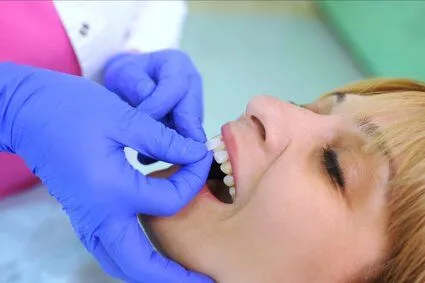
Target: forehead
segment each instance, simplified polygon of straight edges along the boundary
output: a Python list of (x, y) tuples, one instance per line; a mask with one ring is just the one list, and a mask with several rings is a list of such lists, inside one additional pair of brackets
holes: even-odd
[(379, 102), (372, 96), (364, 95), (337, 93), (318, 100), (306, 107), (315, 112), (322, 115), (336, 116), (337, 117), (344, 122), (342, 127), (344, 130), (353, 131), (360, 135), (364, 140), (367, 143), (373, 140), (380, 151), (385, 154), (387, 158), (392, 159), (391, 152), (387, 143), (383, 137), (382, 131), (382, 127), (391, 124), (391, 116), (378, 109), (385, 108), (384, 105), (378, 106)]
[(364, 105), (368, 104), (368, 98), (359, 95), (349, 94), (337, 93), (317, 100), (312, 103), (302, 106), (305, 108), (320, 115), (332, 116), (338, 119), (339, 121), (337, 129), (340, 134), (344, 132), (343, 136), (355, 134), (357, 136), (362, 139), (367, 138), (371, 131), (365, 131), (365, 125), (370, 129), (372, 124), (374, 129), (380, 128), (371, 123), (370, 117), (364, 114)]
[(317, 100), (315, 102), (305, 105), (304, 107), (318, 114), (323, 115), (334, 116), (339, 118), (346, 123), (347, 128), (353, 128), (351, 129), (359, 130), (370, 139), (371, 129), (374, 134), (375, 133), (380, 131), (381, 126), (386, 125), (391, 123), (391, 116), (385, 110), (385, 106), (381, 104), (380, 100), (376, 100), (374, 96), (351, 94), (336, 93)]

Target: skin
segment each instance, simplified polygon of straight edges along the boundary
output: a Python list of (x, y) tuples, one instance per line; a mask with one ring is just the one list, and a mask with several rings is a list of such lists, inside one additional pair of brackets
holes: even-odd
[[(369, 272), (382, 263), (388, 250), (385, 230), (387, 226), (386, 191), (391, 172), (390, 163), (387, 156), (380, 151), (366, 153), (362, 148), (370, 138), (358, 128), (358, 109), (370, 98), (354, 95), (347, 95), (343, 97), (331, 96), (301, 108), (269, 96), (258, 96), (249, 103), (245, 114), (238, 119), (225, 125), (222, 129), (234, 171), (237, 194), (235, 204), (220, 203), (205, 190), (177, 215), (167, 218), (150, 218), (148, 223), (162, 250), (170, 257), (191, 269), (205, 273), (221, 283), (242, 282), (362, 282)], [(323, 146), (335, 150), (345, 181), (344, 187), (339, 186), (330, 176), (323, 164)], [(254, 114), (265, 128), (265, 140), (258, 127), (251, 118)], [(156, 176), (168, 175), (177, 169), (172, 168), (164, 172), (156, 173)], [(377, 123), (371, 116), (367, 119)]]

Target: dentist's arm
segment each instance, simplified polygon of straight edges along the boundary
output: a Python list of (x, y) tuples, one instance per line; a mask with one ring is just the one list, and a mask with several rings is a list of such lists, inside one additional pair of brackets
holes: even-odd
[[(82, 78), (10, 63), (0, 63), (0, 150), (15, 153), (21, 156), (34, 173), (41, 178), (51, 194), (61, 203), (82, 243), (97, 259), (105, 270), (113, 276), (129, 282), (211, 282), (207, 278), (199, 274), (189, 272), (177, 264), (163, 257), (154, 251), (138, 225), (137, 214), (164, 215), (174, 214), (191, 200), (205, 182), (212, 157), (206, 150), (203, 144), (181, 136), (157, 122), (144, 113), (133, 108), (102, 86)], [(125, 146), (131, 147), (149, 157), (183, 165), (181, 170), (170, 178), (163, 180), (146, 177), (134, 170), (127, 162), (123, 150)]]

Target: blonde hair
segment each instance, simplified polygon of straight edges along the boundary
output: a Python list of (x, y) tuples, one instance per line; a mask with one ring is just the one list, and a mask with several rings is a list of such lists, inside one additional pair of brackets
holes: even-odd
[(325, 96), (337, 93), (352, 94), (368, 96), (367, 103), (360, 108), (363, 116), (378, 117), (386, 121), (380, 135), (376, 137), (372, 143), (377, 146), (384, 141), (395, 161), (396, 170), (389, 184), (388, 198), (389, 221), (388, 226), (389, 254), (384, 263), (377, 269), (373, 278), (365, 281), (370, 282), (425, 282), (425, 83), (404, 79), (373, 79), (358, 82), (341, 88)]

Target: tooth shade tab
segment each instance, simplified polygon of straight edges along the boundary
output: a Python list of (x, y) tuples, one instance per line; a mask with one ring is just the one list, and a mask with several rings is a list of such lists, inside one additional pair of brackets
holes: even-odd
[(224, 142), (222, 142), (220, 137), (218, 136), (219, 137), (215, 137), (207, 141), (205, 144), (208, 150), (209, 151), (214, 150), (222, 144)]
[(215, 159), (217, 163), (221, 164), (227, 161), (228, 159), (228, 155), (227, 151), (221, 150), (223, 151), (215, 151), (214, 154), (214, 159)]
[(224, 142), (221, 140), (220, 144), (214, 149), (215, 151), (226, 150), (226, 148)]

